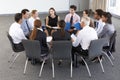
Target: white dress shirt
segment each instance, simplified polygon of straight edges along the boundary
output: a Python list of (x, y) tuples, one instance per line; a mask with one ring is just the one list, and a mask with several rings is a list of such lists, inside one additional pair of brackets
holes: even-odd
[[(32, 26), (32, 31), (34, 27), (34, 21), (37, 20), (32, 17), (30, 17), (29, 20), (30, 25)], [(40, 18), (38, 17), (36, 18), (40, 20)]]
[(9, 35), (12, 37), (14, 45), (15, 44), (17, 44), (21, 43), (23, 39), (27, 39), (24, 34), (22, 28), (21, 30), (21, 25), (15, 22), (10, 26), (9, 33)]
[(96, 31), (95, 32), (94, 28), (87, 26), (86, 25), (83, 29), (78, 32), (76, 39), (73, 43), (73, 46), (76, 47), (80, 44), (83, 50), (87, 50), (89, 47), (91, 41), (97, 39), (98, 39)]
[(97, 33), (98, 36), (102, 31), (105, 24), (104, 21), (103, 23), (101, 18), (98, 22), (97, 20), (98, 24), (98, 25), (95, 29)]
[[(77, 24), (75, 23), (80, 23), (80, 16), (78, 14), (74, 13), (73, 18), (73, 24), (71, 25)], [(68, 22), (70, 22), (70, 21), (72, 14), (70, 14), (70, 13), (66, 15), (65, 20), (66, 24)]]

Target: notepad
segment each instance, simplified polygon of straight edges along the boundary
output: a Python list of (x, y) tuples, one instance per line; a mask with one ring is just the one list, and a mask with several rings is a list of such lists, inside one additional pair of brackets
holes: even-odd
[(71, 38), (75, 41), (77, 37), (75, 37), (77, 36), (73, 34), (72, 33)]
[(59, 29), (59, 27), (51, 27), (54, 29)]
[(47, 38), (47, 42), (51, 42), (52, 40), (52, 36), (48, 36)]

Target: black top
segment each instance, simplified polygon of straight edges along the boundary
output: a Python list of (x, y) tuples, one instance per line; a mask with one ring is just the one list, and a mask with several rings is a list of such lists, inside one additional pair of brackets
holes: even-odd
[(56, 27), (57, 25), (58, 20), (58, 16), (56, 14), (55, 18), (53, 18), (50, 16), (48, 16), (49, 22), (48, 20), (48, 25), (52, 27)]
[(46, 35), (43, 31), (39, 30), (37, 30), (37, 32), (35, 40), (39, 40), (40, 42), (41, 50), (41, 54), (48, 54), (48, 48), (46, 39)]
[(65, 36), (63, 38), (61, 35), (61, 29), (58, 29), (57, 31), (52, 34), (53, 40), (53, 41), (66, 40), (71, 40), (70, 34), (66, 31), (65, 32)]

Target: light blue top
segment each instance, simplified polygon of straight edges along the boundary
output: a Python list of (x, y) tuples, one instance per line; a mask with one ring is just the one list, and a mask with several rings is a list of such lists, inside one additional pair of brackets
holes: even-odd
[[(29, 34), (32, 29), (32, 27), (27, 19), (23, 19), (23, 21), (21, 25), (21, 27), (26, 37), (28, 34)], [(29, 29), (28, 28), (27, 26), (29, 26)], [(30, 29), (30, 32), (29, 30)]]
[(105, 26), (104, 26), (102, 31), (98, 36), (101, 38), (106, 37), (110, 38), (114, 32), (115, 30), (115, 28), (113, 24), (107, 24), (109, 23), (105, 24)]

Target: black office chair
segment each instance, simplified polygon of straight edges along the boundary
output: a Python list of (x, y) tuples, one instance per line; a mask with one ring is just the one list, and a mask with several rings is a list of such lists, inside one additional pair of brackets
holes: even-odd
[(72, 42), (70, 41), (53, 41), (52, 44), (52, 48), (51, 52), (52, 58), (52, 63), (53, 73), (53, 77), (55, 77), (54, 70), (54, 60), (61, 60), (59, 59), (65, 60), (69, 60), (71, 63), (71, 72), (70, 77), (72, 77), (72, 63), (71, 54)]
[(104, 49), (104, 50), (108, 53), (109, 57), (110, 55), (113, 60), (115, 59), (113, 55), (112, 56), (112, 52), (115, 52), (115, 48), (116, 40), (116, 34), (117, 36), (116, 32), (116, 30), (110, 38), (109, 42), (109, 46), (105, 46)]
[[(97, 40), (93, 40), (93, 41), (91, 41), (90, 45), (88, 50), (88, 58), (87, 59), (89, 59), (89, 61), (93, 60), (94, 58), (98, 57), (98, 60), (99, 60), (102, 70), (102, 72), (104, 72), (103, 64), (102, 64), (102, 59), (100, 59), (100, 57), (101, 55), (105, 55), (109, 60), (113, 66), (113, 63), (109, 56), (107, 55), (108, 54), (103, 51), (103, 48), (105, 44), (108, 44), (108, 39), (107, 38), (102, 38)], [(83, 56), (77, 53), (76, 53), (76, 58), (77, 56), (80, 56), (83, 61), (85, 63), (85, 66), (86, 66), (90, 78), (91, 77), (91, 72), (90, 72), (87, 62), (85, 60), (86, 59), (86, 56)], [(77, 64), (77, 60), (76, 60), (76, 64)], [(77, 58), (76, 59), (77, 59)]]
[(41, 76), (41, 75), (45, 62), (49, 57), (49, 55), (43, 56), (41, 55), (41, 51), (40, 42), (35, 40), (23, 40), (22, 42), (25, 49), (27, 59), (26, 60), (25, 66), (24, 69), (24, 75), (26, 72), (26, 70), (29, 57), (31, 59), (36, 59), (40, 61), (43, 61), (41, 67), (39, 75), (40, 78)]
[[(11, 62), (10, 68), (12, 68), (13, 64), (15, 63), (15, 61), (19, 57), (21, 51), (22, 52), (23, 50), (20, 50), (15, 47), (15, 44), (13, 43), (13, 40), (12, 37), (9, 35), (9, 33), (7, 32), (7, 37), (8, 37), (10, 43), (13, 51), (12, 53), (9, 60), (8, 60), (8, 62)], [(12, 57), (14, 57), (13, 61), (11, 61)], [(15, 57), (14, 56), (15, 56)]]

